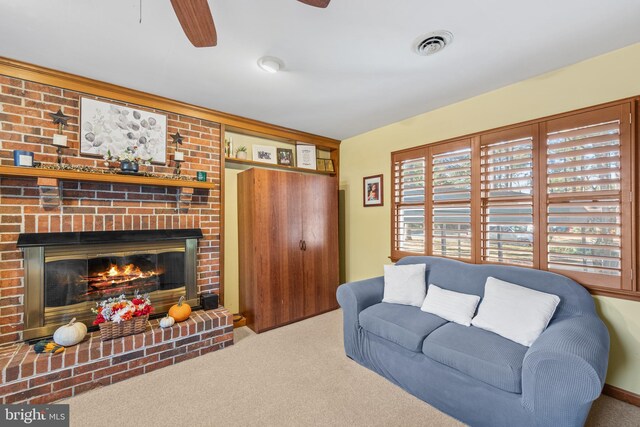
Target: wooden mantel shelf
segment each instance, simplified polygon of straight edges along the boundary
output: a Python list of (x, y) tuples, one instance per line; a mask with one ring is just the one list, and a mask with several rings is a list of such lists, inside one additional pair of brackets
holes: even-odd
[(116, 174), (83, 172), (70, 170), (59, 170), (39, 168), (8, 166), (0, 166), (0, 176), (15, 176), (35, 178), (53, 178), (61, 180), (81, 181), (115, 183), (169, 187), (190, 188), (215, 189), (215, 184), (210, 182), (204, 182), (187, 180), (167, 179), (153, 177), (124, 175)]

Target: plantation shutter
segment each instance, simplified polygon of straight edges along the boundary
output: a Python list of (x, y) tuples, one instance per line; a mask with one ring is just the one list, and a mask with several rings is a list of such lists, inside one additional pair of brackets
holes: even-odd
[(419, 149), (393, 155), (394, 198), (392, 202), (393, 216), (393, 246), (392, 257), (396, 259), (408, 255), (425, 255), (425, 205), (426, 149)]
[(534, 200), (535, 196), (534, 179), (534, 148), (537, 144), (537, 126), (524, 126), (524, 127), (482, 135), (480, 153), (481, 229), (480, 256), (482, 262), (511, 264), (532, 267), (537, 266), (537, 252), (534, 240), (536, 228), (534, 224)]
[(546, 253), (544, 257), (548, 269), (569, 276), (586, 285), (619, 289), (631, 289), (631, 191), (630, 108), (628, 104), (616, 106), (549, 121), (543, 124), (546, 140), (544, 152), (546, 172), (545, 211), (543, 217), (546, 236)]
[(429, 178), (429, 192), (431, 208), (431, 213), (429, 219), (430, 241), (430, 255), (441, 256), (468, 260), (472, 259), (471, 200), (471, 146), (469, 139), (455, 142), (429, 148)]

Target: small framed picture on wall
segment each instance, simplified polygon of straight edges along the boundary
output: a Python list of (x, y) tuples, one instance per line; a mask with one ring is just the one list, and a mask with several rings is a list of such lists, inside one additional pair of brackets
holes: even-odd
[(381, 174), (363, 178), (363, 206), (366, 207), (379, 206), (383, 206), (383, 175)]

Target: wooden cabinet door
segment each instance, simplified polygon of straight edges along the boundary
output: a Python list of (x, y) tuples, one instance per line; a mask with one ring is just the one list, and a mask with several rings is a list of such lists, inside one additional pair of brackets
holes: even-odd
[(303, 181), (302, 198), (301, 202), (304, 206), (302, 217), (303, 239), (306, 247), (303, 253), (304, 272), (305, 316), (311, 316), (337, 307), (336, 292), (339, 280), (338, 209), (338, 191), (336, 178), (316, 175), (305, 175)]
[(293, 174), (267, 170), (254, 169), (250, 171), (254, 179), (247, 180), (252, 189), (245, 185), (238, 190), (244, 194), (239, 194), (240, 209), (251, 209), (253, 218), (250, 230), (240, 230), (240, 234), (250, 234), (250, 246), (244, 250), (248, 260), (240, 260), (244, 267), (253, 270), (240, 277), (251, 275), (254, 295), (252, 303), (255, 314), (254, 329), (258, 332), (290, 322), (301, 317), (303, 312), (303, 305), (301, 301), (302, 265), (302, 253), (300, 246), (302, 231), (299, 196), (301, 186), (294, 178)]

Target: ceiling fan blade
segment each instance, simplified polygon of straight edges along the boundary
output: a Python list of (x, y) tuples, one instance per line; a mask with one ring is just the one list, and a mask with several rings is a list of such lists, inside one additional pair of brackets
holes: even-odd
[(305, 4), (316, 7), (321, 8), (326, 8), (330, 2), (330, 0), (297, 0)]
[(216, 46), (217, 42), (217, 35), (211, 12), (207, 0), (171, 0), (171, 3), (182, 28), (188, 38), (195, 47), (207, 47)]

